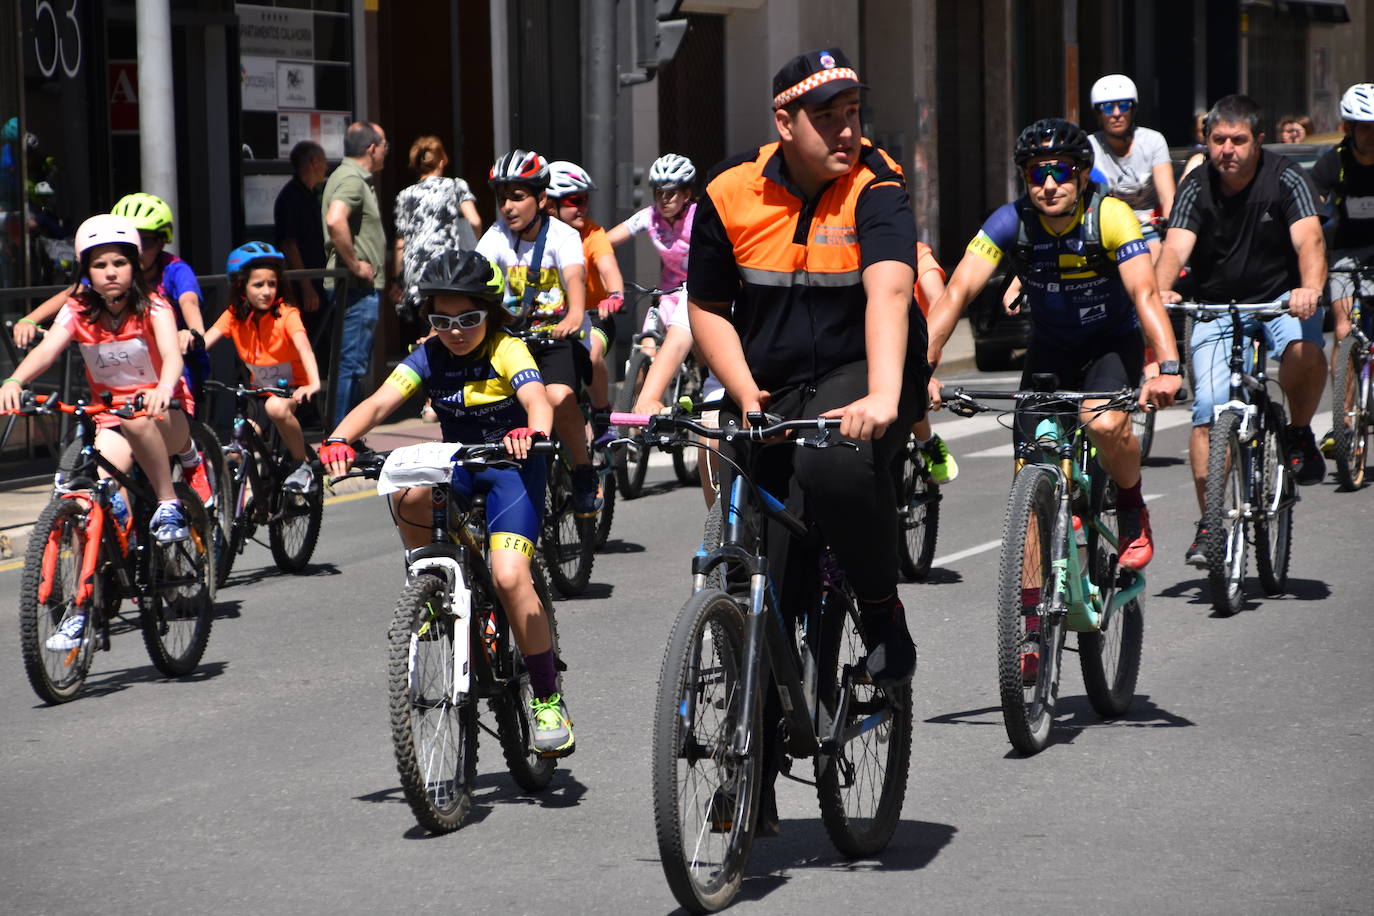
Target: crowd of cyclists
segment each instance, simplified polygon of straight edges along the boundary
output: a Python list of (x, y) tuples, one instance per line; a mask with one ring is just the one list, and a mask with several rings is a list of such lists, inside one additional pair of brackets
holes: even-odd
[[(1311, 426), (1328, 378), (1321, 319), (1329, 302), (1338, 343), (1351, 334), (1352, 282), (1327, 275), (1327, 265), (1360, 266), (1374, 253), (1374, 84), (1353, 85), (1340, 100), (1345, 136), (1308, 174), (1290, 160), (1264, 148), (1259, 105), (1239, 94), (1218, 100), (1202, 122), (1207, 163), (1176, 182), (1163, 136), (1135, 122), (1139, 92), (1124, 74), (1105, 75), (1091, 89), (1096, 131), (1056, 117), (1037, 120), (1019, 133), (1011, 154), (1025, 192), (989, 215), (948, 276), (918, 234), (900, 164), (860, 132), (860, 78), (838, 48), (799, 54), (773, 80), (775, 141), (717, 164), (703, 176), (686, 157), (666, 153), (648, 168), (653, 203), (607, 230), (586, 215), (597, 182), (578, 164), (519, 148), (499, 157), (488, 173), (498, 217), (472, 246), (428, 253), (407, 293), (419, 306), (427, 334), (381, 384), (312, 448), (296, 415), (323, 383), (279, 249), (251, 240), (228, 255), (231, 294), (224, 312), (207, 325), (194, 271), (164, 248), (173, 240), (171, 212), (152, 194), (130, 194), (77, 230), (78, 281), (15, 324), (14, 343), (32, 349), (0, 387), (0, 412), (20, 410), (29, 386), (75, 341), (93, 394), (141, 397), (147, 418), (101, 415), (96, 448), (122, 469), (139, 465), (159, 499), (148, 535), (161, 544), (188, 538), (186, 512), (172, 489), (175, 468), (207, 507), (218, 497), (187, 428), (209, 368), (205, 352), (228, 337), (249, 382), (290, 392), (264, 401), (264, 414), (296, 466), (284, 486), (307, 492), (350, 470), (363, 437), (417, 394), (435, 411), (443, 441), (501, 443), (517, 467), (453, 471), (455, 493), (486, 498), (492, 578), (530, 675), (533, 748), (551, 756), (574, 752), (572, 717), (558, 686), (554, 639), (531, 578), (545, 501), (547, 462), (528, 453), (531, 442), (558, 439), (571, 464), (575, 512), (592, 518), (603, 503), (592, 455), (618, 435), (608, 421), (616, 316), (628, 303), (614, 248), (645, 232), (661, 260), (661, 297), (632, 342), (656, 358), (635, 402), (637, 414), (660, 413), (668, 380), (690, 353), (709, 370), (704, 405), (719, 424), (749, 425), (760, 417), (835, 418), (854, 448), (773, 450), (753, 463), (758, 482), (815, 525), (833, 551), (860, 610), (868, 676), (877, 684), (908, 683), (916, 670), (916, 649), (898, 592), (897, 499), (891, 469), (912, 436), (940, 484), (956, 479), (958, 463), (931, 426), (927, 410), (941, 405), (937, 367), (958, 319), (975, 295), (1004, 273), (1007, 309), (1028, 308), (1032, 332), (1020, 387), (1052, 372), (1064, 390), (1103, 391), (1138, 388), (1141, 409), (1172, 406), (1188, 369), (1192, 390), (1191, 464), (1201, 508), (1206, 481), (1208, 429), (1228, 390), (1227, 326), (1199, 324), (1180, 341), (1165, 306), (1187, 295), (1208, 302), (1287, 302), (1287, 314), (1256, 325), (1280, 366), (1292, 475), (1305, 486), (1325, 479), (1325, 463)], [(1117, 491), (1121, 567), (1137, 571), (1151, 562), (1155, 543), (1142, 488), (1141, 450), (1127, 414), (1086, 403), (1080, 419)], [(391, 515), (406, 549), (429, 542), (428, 487), (413, 487), (390, 497)], [(79, 645), (86, 623), (79, 610), (46, 642), (53, 653)], [(790, 572), (787, 537), (770, 538), (769, 567)], [(1205, 566), (1206, 518), (1201, 518), (1185, 560)], [(759, 823), (777, 825), (771, 792), (765, 791)], [(797, 601), (785, 572), (781, 606)], [(1017, 442), (1033, 437), (1035, 428), (1017, 423)], [(584, 391), (592, 409), (590, 432), (579, 399)]]

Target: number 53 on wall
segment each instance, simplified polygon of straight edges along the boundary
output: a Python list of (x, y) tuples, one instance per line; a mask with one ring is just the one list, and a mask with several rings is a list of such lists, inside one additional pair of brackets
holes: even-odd
[(78, 8), (79, 0), (36, 0), (33, 10), (34, 56), (39, 72), (46, 78), (54, 78), (59, 68), (68, 78), (74, 78), (80, 73), (82, 64), (83, 44)]

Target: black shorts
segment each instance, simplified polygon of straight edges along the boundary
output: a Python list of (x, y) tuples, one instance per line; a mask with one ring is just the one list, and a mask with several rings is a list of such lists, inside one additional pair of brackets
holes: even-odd
[(531, 345), (530, 349), (545, 385), (564, 385), (576, 392), (591, 381), (591, 367), (590, 354), (582, 342), (565, 339), (560, 339)]
[(616, 329), (615, 314), (610, 314), (603, 318), (599, 317), (592, 317), (592, 333), (599, 334), (604, 342), (604, 352), (609, 353), (613, 347), (616, 339)]
[[(1140, 330), (1133, 329), (1121, 334), (1082, 341), (1066, 346), (1033, 338), (1025, 359), (1025, 365), (1020, 384), (1021, 390), (1032, 388), (1032, 378), (1034, 374), (1052, 373), (1058, 378), (1056, 389), (1063, 391), (1113, 391), (1137, 386), (1141, 381), (1144, 363), (1144, 345)], [(1018, 412), (1013, 432), (1017, 446), (1034, 438), (1034, 430), (1044, 413)]]

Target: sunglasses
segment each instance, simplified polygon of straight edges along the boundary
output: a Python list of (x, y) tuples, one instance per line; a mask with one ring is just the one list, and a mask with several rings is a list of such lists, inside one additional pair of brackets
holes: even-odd
[(533, 192), (529, 188), (521, 186), (495, 189), (494, 194), (498, 202), (505, 200), (523, 201), (534, 196)]
[(1029, 166), (1025, 171), (1027, 181), (1036, 187), (1043, 186), (1048, 178), (1053, 178), (1056, 184), (1063, 184), (1071, 179), (1078, 169), (1073, 163), (1058, 161), (1048, 161)]
[(487, 313), (483, 310), (473, 310), (454, 316), (439, 314), (432, 314), (427, 317), (432, 328), (438, 331), (444, 331), (454, 329), (470, 330), (481, 326), (487, 320)]
[(1134, 102), (1130, 100), (1121, 100), (1099, 103), (1095, 108), (1103, 114), (1110, 115), (1130, 113), (1134, 106)]
[(589, 201), (588, 195), (584, 194), (578, 194), (576, 195), (570, 195), (559, 198), (557, 202), (561, 206), (567, 206), (579, 208), (587, 206)]

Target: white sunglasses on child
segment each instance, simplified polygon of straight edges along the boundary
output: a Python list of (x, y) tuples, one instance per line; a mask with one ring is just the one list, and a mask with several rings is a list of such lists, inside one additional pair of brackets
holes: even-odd
[(428, 316), (429, 323), (433, 329), (440, 331), (449, 330), (453, 328), (464, 329), (473, 329), (482, 325), (488, 316), (485, 310), (473, 310), (454, 316), (439, 314), (432, 314)]

